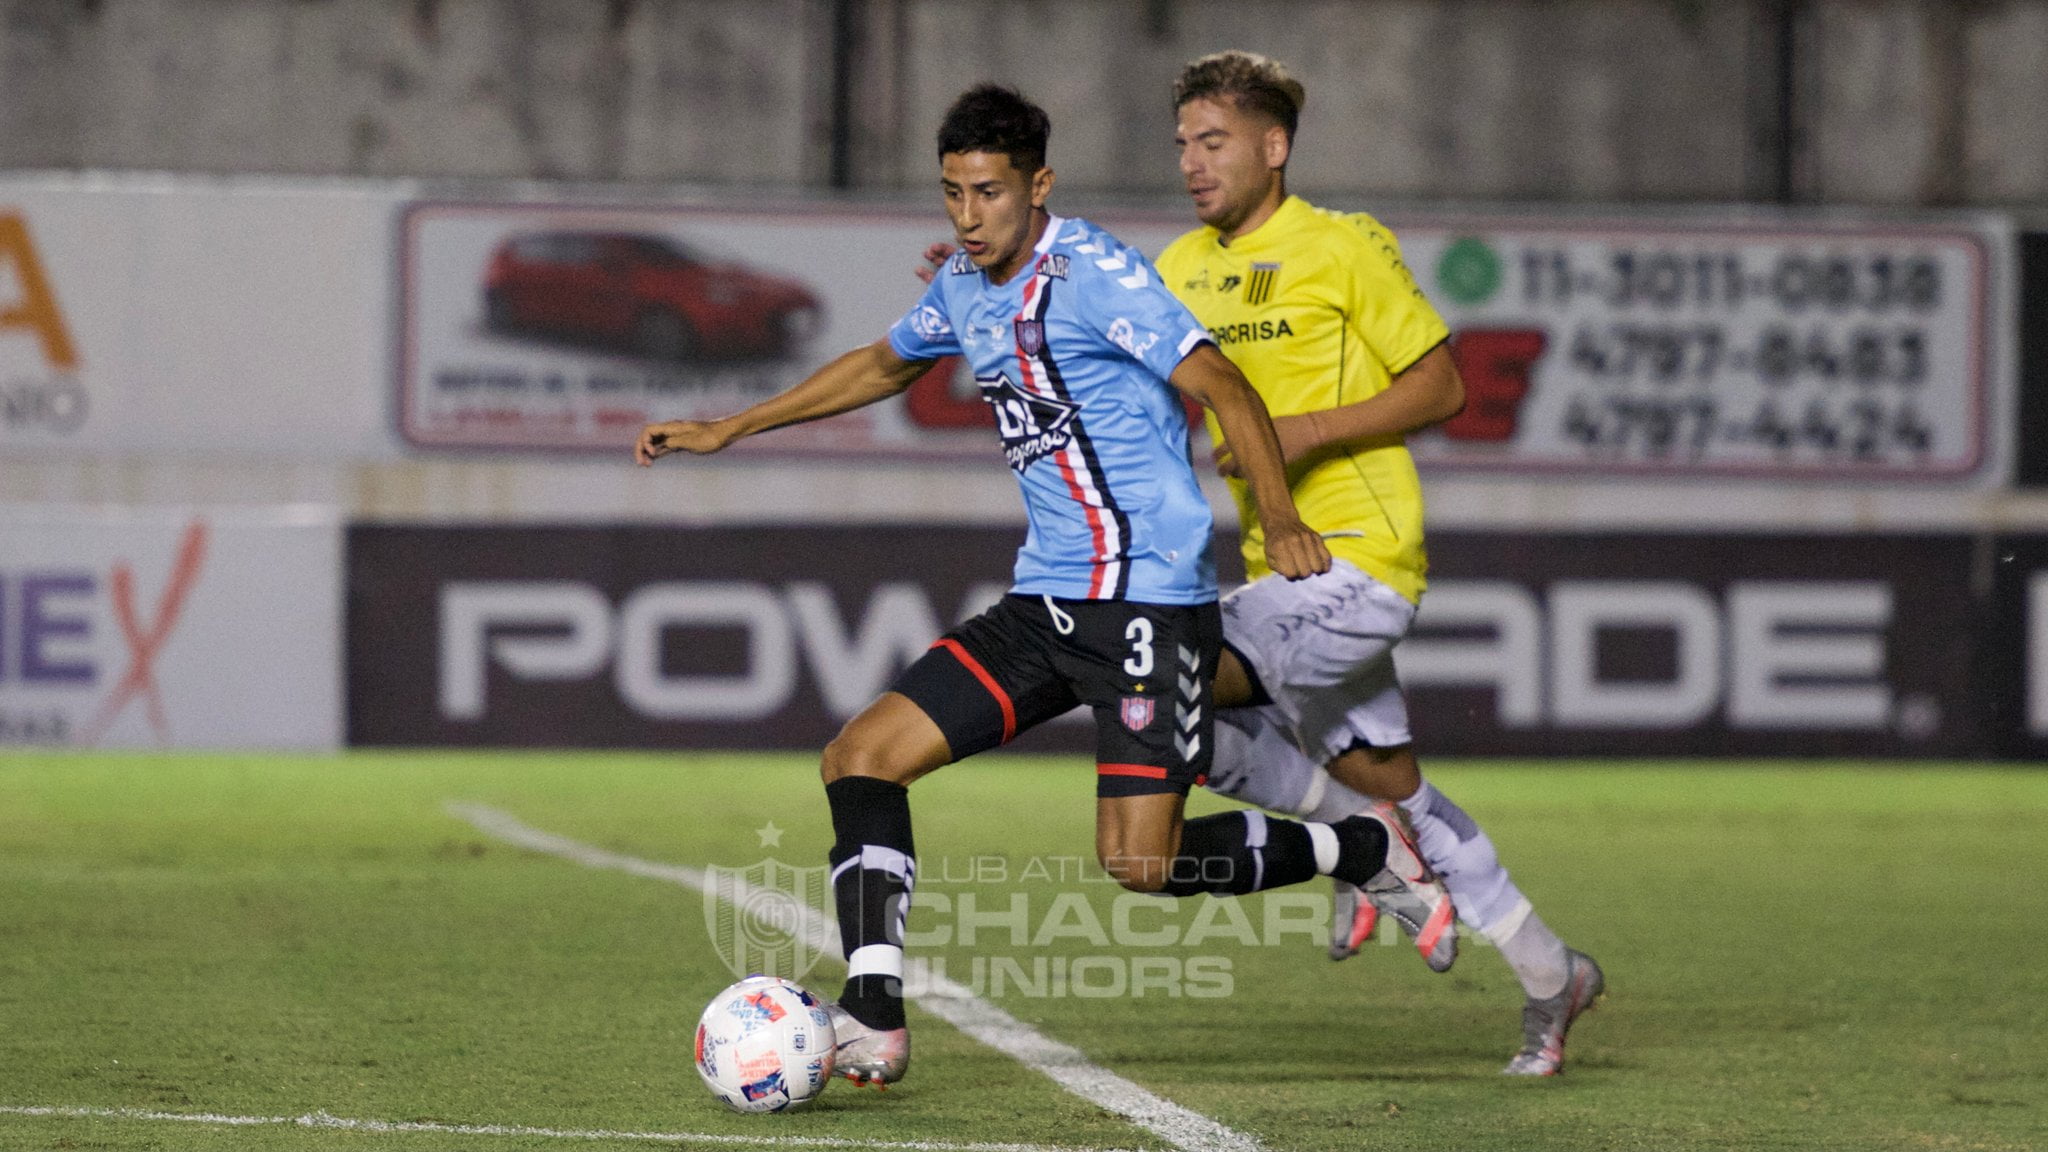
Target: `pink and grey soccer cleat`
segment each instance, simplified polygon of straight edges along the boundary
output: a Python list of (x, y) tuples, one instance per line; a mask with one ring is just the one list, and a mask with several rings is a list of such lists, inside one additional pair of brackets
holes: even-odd
[(858, 1021), (836, 1001), (826, 1005), (834, 1028), (836, 1039), (834, 1072), (858, 1084), (883, 1088), (902, 1079), (908, 1068), (910, 1045), (907, 1028), (888, 1030), (874, 1029)]
[(1521, 1076), (1553, 1076), (1562, 1069), (1566, 1034), (1575, 1020), (1604, 996), (1604, 974), (1592, 958), (1574, 950), (1566, 949), (1566, 987), (1557, 995), (1543, 1000), (1527, 999), (1523, 1012), (1524, 1046), (1503, 1070), (1503, 1074)]
[[(1404, 813), (1394, 804), (1379, 800), (1354, 819), (1373, 819), (1387, 829), (1387, 858), (1384, 868), (1361, 887), (1364, 898), (1380, 913), (1391, 916), (1414, 941), (1426, 964), (1435, 972), (1447, 972), (1455, 962), (1457, 950), (1455, 911), (1450, 895), (1420, 854)], [(1372, 921), (1353, 913), (1353, 932), (1362, 921), (1369, 933)]]
[(1333, 895), (1333, 912), (1329, 956), (1335, 962), (1354, 956), (1371, 936), (1377, 924), (1378, 910), (1356, 885), (1332, 877)]

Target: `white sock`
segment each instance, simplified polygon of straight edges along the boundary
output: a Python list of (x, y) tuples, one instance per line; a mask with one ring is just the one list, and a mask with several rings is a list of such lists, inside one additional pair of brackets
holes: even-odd
[(1512, 934), (1494, 941), (1522, 984), (1528, 997), (1546, 1000), (1563, 992), (1568, 978), (1566, 949), (1562, 942), (1532, 910)]
[(1534, 913), (1531, 904), (1511, 880), (1490, 839), (1467, 813), (1424, 780), (1415, 794), (1400, 802), (1414, 827), (1422, 856), (1444, 881), (1461, 918), (1497, 945), (1529, 996), (1542, 1000), (1562, 992), (1566, 981), (1564, 945)]

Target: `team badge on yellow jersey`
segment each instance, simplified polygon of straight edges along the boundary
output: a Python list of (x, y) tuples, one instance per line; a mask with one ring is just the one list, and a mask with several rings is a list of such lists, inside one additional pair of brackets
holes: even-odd
[(1245, 302), (1253, 306), (1265, 304), (1271, 297), (1281, 267), (1281, 263), (1253, 263), (1245, 292)]

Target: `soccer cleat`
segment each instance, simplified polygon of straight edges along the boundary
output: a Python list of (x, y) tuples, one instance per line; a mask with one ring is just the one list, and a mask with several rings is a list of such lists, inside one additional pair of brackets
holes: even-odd
[(1370, 900), (1363, 898), (1360, 888), (1332, 876), (1333, 894), (1333, 915), (1329, 956), (1335, 962), (1354, 956), (1371, 936), (1377, 922), (1378, 910)]
[(858, 1021), (836, 1001), (827, 1005), (836, 1036), (834, 1072), (858, 1084), (883, 1088), (902, 1079), (907, 1070), (910, 1048), (907, 1027), (888, 1030), (874, 1029)]
[(1562, 1068), (1566, 1034), (1575, 1020), (1604, 996), (1604, 975), (1596, 962), (1583, 953), (1566, 949), (1566, 987), (1557, 995), (1543, 1000), (1527, 999), (1523, 1012), (1524, 1044), (1503, 1070), (1504, 1075), (1527, 1076), (1549, 1076), (1557, 1074)]
[(1366, 811), (1348, 819), (1372, 819), (1387, 830), (1387, 854), (1384, 868), (1362, 886), (1364, 898), (1381, 913), (1391, 916), (1412, 939), (1428, 967), (1439, 974), (1449, 970), (1455, 962), (1457, 949), (1456, 914), (1450, 895), (1420, 854), (1404, 814), (1394, 804), (1377, 800)]

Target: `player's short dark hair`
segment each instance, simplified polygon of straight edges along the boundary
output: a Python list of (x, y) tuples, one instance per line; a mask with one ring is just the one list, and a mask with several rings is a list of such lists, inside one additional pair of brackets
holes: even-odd
[(1306, 100), (1305, 88), (1277, 60), (1252, 52), (1231, 50), (1200, 57), (1184, 67), (1173, 88), (1173, 106), (1176, 111), (1194, 99), (1230, 100), (1239, 110), (1269, 117), (1284, 129), (1290, 144), (1295, 136), (1300, 111)]
[(1044, 166), (1050, 131), (1050, 120), (1045, 112), (1014, 89), (984, 83), (961, 95), (948, 110), (937, 132), (937, 152), (940, 157), (953, 153), (986, 152), (1005, 155), (1019, 172), (1029, 175)]

